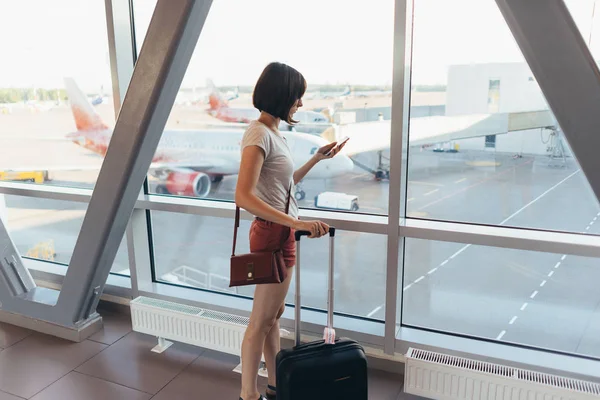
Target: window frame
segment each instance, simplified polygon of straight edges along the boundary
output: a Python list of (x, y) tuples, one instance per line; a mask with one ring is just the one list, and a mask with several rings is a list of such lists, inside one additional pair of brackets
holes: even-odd
[[(392, 96), (392, 131), (390, 149), (390, 184), (387, 216), (306, 209), (300, 209), (300, 218), (318, 218), (340, 230), (385, 235), (388, 241), (386, 259), (386, 318), (384, 323), (343, 316), (335, 319), (341, 333), (353, 337), (381, 352), (382, 357), (401, 359), (408, 345), (423, 345), (450, 351), (481, 355), (550, 369), (562, 364), (565, 372), (577, 374), (592, 373), (600, 378), (596, 363), (591, 373), (591, 361), (578, 355), (557, 355), (545, 350), (526, 348), (520, 346), (429, 332), (403, 326), (401, 316), (397, 320), (397, 309), (402, 310), (402, 292), (398, 286), (404, 275), (404, 240), (410, 238), (454, 242), (497, 247), (593, 257), (600, 257), (600, 240), (594, 235), (496, 226), (406, 218), (408, 158), (407, 150), (410, 97), (410, 77), (412, 46), (412, 0), (395, 0), (394, 44), (394, 74)], [(236, 206), (230, 202), (195, 199), (147, 194), (147, 182), (139, 196), (127, 232), (131, 278), (111, 275), (106, 285), (105, 296), (132, 298), (142, 295), (178, 301), (189, 304), (245, 315), (249, 314), (251, 301), (205, 290), (178, 287), (156, 281), (153, 269), (152, 227), (149, 215), (152, 210), (233, 219)], [(105, 0), (113, 83), (113, 96), (117, 114), (132, 74), (137, 52), (134, 31), (133, 0)], [(0, 182), (0, 194), (89, 203), (93, 190), (6, 182)], [(65, 267), (57, 268), (51, 263), (28, 259), (26, 263), (38, 281), (61, 285)], [(325, 325), (325, 314), (317, 311), (303, 312), (307, 331), (318, 336)], [(286, 328), (293, 328), (293, 311), (289, 306), (284, 313), (282, 325)], [(253, 217), (243, 210), (241, 218), (249, 220)]]

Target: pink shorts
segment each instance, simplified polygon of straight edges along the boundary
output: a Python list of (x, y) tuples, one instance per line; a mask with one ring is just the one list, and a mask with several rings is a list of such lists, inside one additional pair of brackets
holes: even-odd
[(294, 229), (289, 228), (275, 223), (257, 218), (252, 222), (249, 235), (251, 252), (262, 251), (273, 251), (279, 248), (281, 244), (282, 235), (286, 235), (281, 248), (286, 266), (289, 268), (294, 266), (296, 261), (296, 245), (294, 235)]

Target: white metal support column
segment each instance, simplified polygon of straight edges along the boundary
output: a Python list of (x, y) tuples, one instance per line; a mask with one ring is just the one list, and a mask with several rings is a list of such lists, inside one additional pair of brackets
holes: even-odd
[(563, 0), (496, 0), (499, 7), (520, 48), (582, 169), (598, 199), (600, 199), (600, 159), (597, 152), (600, 147), (600, 136), (598, 132), (600, 125), (600, 71)]
[(134, 36), (132, 26), (132, 19), (131, 0), (105, 0), (109, 51), (115, 115), (117, 118), (134, 71), (135, 59)]
[[(119, 112), (132, 76), (137, 57), (136, 40), (134, 33), (134, 20), (132, 0), (105, 0), (106, 7), (110, 55), (115, 113), (117, 117)], [(129, 265), (132, 293), (133, 297), (138, 297), (140, 281), (151, 281), (149, 237), (149, 228), (147, 222), (147, 216), (151, 211), (140, 209), (134, 209), (127, 227), (127, 245), (129, 260)], [(143, 188), (139, 194), (145, 194)]]
[(396, 336), (398, 297), (398, 277), (403, 275), (403, 260), (399, 264), (399, 257), (403, 252), (403, 240), (399, 236), (399, 230), (400, 218), (405, 216), (406, 208), (406, 192), (407, 154), (410, 83), (410, 73), (412, 25), (412, 0), (395, 0), (393, 79), (391, 136), (390, 153), (390, 170), (389, 201), (387, 239), (387, 259), (384, 352), (392, 355), (395, 351)]

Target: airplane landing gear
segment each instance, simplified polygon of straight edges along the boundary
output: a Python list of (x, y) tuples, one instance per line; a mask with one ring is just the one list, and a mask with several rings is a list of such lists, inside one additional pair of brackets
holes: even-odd
[(380, 181), (384, 179), (389, 179), (389, 170), (385, 170), (379, 169), (375, 172), (375, 179), (378, 181)]
[(383, 155), (383, 151), (378, 151), (378, 158), (377, 167), (375, 168), (370, 167), (360, 162), (354, 158), (352, 158), (353, 163), (360, 168), (372, 174), (373, 174), (375, 181), (381, 181), (385, 179), (389, 179), (389, 158)]
[(170, 194), (165, 184), (160, 184), (156, 186), (155, 190), (157, 194)]

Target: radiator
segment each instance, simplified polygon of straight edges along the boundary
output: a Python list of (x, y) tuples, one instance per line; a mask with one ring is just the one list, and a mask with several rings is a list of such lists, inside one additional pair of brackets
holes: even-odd
[(404, 392), (435, 399), (496, 400), (583, 400), (600, 399), (600, 384), (511, 367), (432, 352), (418, 349), (410, 348), (406, 356)]
[(241, 345), (244, 333), (248, 323), (248, 318), (157, 299), (140, 296), (130, 302), (133, 331), (156, 336), (159, 343), (152, 351), (157, 352), (162, 352), (172, 344), (169, 340), (180, 342), (239, 356), (241, 352)]

